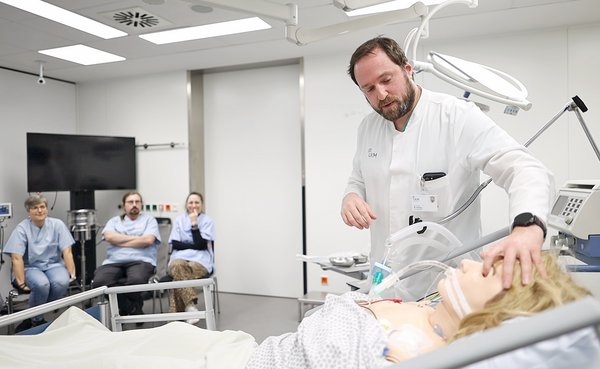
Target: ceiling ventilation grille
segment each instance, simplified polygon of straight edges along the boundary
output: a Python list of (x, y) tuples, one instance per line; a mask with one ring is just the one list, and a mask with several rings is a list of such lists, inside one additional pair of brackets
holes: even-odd
[(104, 13), (103, 15), (122, 28), (130, 30), (135, 30), (142, 31), (148, 29), (161, 28), (171, 24), (171, 23), (162, 18), (151, 13), (139, 7), (133, 7), (135, 8), (123, 9)]

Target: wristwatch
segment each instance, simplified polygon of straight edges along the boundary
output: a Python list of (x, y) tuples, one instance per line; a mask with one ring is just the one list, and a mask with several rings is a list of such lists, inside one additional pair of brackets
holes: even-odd
[(517, 227), (526, 227), (534, 224), (540, 227), (543, 231), (543, 235), (545, 240), (547, 233), (547, 229), (544, 223), (535, 215), (531, 213), (527, 212), (526, 213), (522, 213), (516, 216), (514, 220), (512, 225), (511, 230)]

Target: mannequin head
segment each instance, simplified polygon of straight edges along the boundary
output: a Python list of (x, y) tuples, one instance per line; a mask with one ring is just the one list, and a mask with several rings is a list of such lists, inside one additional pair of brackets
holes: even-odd
[[(505, 290), (503, 289), (493, 297), (480, 309), (473, 307), (473, 312), (462, 319), (458, 330), (453, 339), (459, 338), (473, 333), (497, 326), (506, 320), (519, 316), (528, 316), (584, 297), (591, 294), (588, 290), (576, 284), (568, 273), (564, 271), (558, 263), (554, 254), (550, 252), (542, 252), (542, 259), (548, 276), (544, 279), (534, 267), (532, 282), (526, 286), (521, 283), (521, 271), (519, 262), (515, 263), (512, 288)], [(502, 260), (495, 264), (496, 271), (501, 274)], [(462, 288), (468, 289), (467, 285)]]

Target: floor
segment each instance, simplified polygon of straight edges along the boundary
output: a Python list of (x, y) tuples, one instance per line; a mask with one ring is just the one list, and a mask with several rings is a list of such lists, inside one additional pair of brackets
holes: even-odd
[[(297, 299), (226, 293), (219, 293), (220, 305), (220, 313), (216, 314), (217, 330), (240, 330), (250, 334), (254, 337), (257, 343), (261, 343), (266, 337), (296, 331), (298, 324), (298, 304)], [(165, 323), (145, 323), (140, 328), (132, 324), (125, 325), (124, 330), (148, 328)], [(147, 299), (144, 304), (144, 313), (152, 313), (153, 299)], [(164, 310), (169, 309), (166, 294), (162, 299)], [(60, 312), (45, 314), (46, 320), (50, 320)], [(6, 327), (0, 329), (0, 334), (8, 334)], [(205, 327), (204, 321), (200, 321), (196, 326)], [(204, 307), (202, 301), (198, 306), (201, 311)], [(156, 306), (157, 312), (160, 307)]]
[[(298, 299), (227, 293), (219, 293), (220, 313), (215, 313), (217, 330), (240, 330), (250, 334), (255, 338), (257, 343), (261, 343), (267, 337), (295, 331), (298, 325)], [(152, 300), (145, 300), (144, 310), (147, 314), (152, 312)], [(167, 298), (163, 296), (163, 305), (166, 310), (168, 306)], [(206, 324), (201, 320), (196, 326), (204, 328)], [(197, 307), (201, 310), (205, 308), (202, 300)], [(146, 323), (143, 327), (149, 326), (154, 323)]]

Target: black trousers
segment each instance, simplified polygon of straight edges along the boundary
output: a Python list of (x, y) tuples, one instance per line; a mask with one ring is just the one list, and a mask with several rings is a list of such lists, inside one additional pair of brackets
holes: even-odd
[[(152, 264), (140, 261), (136, 262), (106, 264), (99, 267), (95, 270), (92, 286), (94, 288), (102, 286), (106, 286), (110, 287), (114, 286), (127, 285), (144, 284), (148, 283), (149, 278), (154, 274), (155, 268)], [(142, 314), (143, 299), (140, 292), (134, 292), (136, 293), (118, 294), (119, 312), (122, 316), (134, 314)]]

